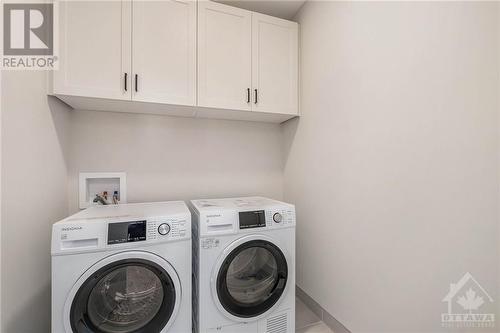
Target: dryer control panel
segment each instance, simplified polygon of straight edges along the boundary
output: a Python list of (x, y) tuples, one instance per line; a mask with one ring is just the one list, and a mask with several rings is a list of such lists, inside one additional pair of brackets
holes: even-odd
[(271, 228), (276, 227), (293, 225), (295, 220), (295, 214), (293, 210), (281, 209), (266, 209), (268, 210), (245, 211), (239, 212), (238, 216), (239, 218), (239, 230), (245, 229), (270, 227)]
[(295, 209), (288, 207), (281, 207), (279, 208), (275, 208), (266, 210), (266, 225), (270, 227), (290, 226), (295, 225)]
[(257, 197), (252, 198), (234, 199), (228, 199), (196, 200), (192, 202), (199, 215), (199, 229), (200, 237), (206, 236), (242, 233), (249, 233), (262, 231), (268, 229), (289, 228), (295, 226), (296, 217), (294, 205), (283, 203), (268, 199)]

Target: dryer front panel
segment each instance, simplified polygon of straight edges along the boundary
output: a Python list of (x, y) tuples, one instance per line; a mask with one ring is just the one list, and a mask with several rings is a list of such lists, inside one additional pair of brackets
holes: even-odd
[(160, 257), (146, 252), (128, 252), (128, 256), (123, 253), (106, 258), (100, 263), (94, 266), (82, 277), (74, 288), (73, 295), (67, 301), (67, 315), (71, 332), (81, 333), (85, 332), (106, 333), (155, 332), (160, 332), (174, 320), (179, 307), (180, 287), (178, 276), (170, 265)]
[(272, 241), (264, 239), (248, 239), (237, 246), (235, 243), (217, 269), (217, 277), (214, 281), (216, 292), (217, 302), (227, 314), (234, 318), (238, 318), (242, 320), (257, 319), (266, 313), (276, 305), (284, 293), (288, 278), (288, 266), (286, 258), (281, 249)]

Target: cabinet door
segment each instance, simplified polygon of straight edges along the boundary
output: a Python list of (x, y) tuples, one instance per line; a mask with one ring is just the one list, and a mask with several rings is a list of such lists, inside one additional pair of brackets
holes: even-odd
[(130, 1), (59, 1), (60, 45), (59, 69), (54, 72), (53, 90), (55, 94), (70, 95), (127, 100), (131, 100), (131, 5)]
[(253, 97), (252, 109), (256, 111), (289, 114), (298, 114), (298, 24), (293, 22), (253, 12), (252, 35), (252, 67)]
[(198, 106), (244, 110), (251, 110), (251, 104), (248, 100), (249, 90), (251, 86), (251, 12), (233, 7), (207, 1), (199, 1), (198, 6)]
[(133, 100), (148, 102), (189, 105), (195, 105), (196, 99), (196, 2), (189, 0), (142, 1), (133, 0), (133, 48), (132, 52), (134, 81)]

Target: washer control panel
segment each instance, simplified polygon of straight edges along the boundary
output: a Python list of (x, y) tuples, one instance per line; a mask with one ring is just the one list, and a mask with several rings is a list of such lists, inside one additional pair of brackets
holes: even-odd
[(148, 219), (147, 224), (147, 240), (169, 240), (182, 239), (187, 237), (190, 233), (188, 219), (184, 217), (176, 218), (169, 217), (165, 218), (154, 218)]
[(158, 226), (158, 233), (163, 236), (164, 236), (170, 233), (171, 228), (169, 224), (167, 223), (163, 223)]

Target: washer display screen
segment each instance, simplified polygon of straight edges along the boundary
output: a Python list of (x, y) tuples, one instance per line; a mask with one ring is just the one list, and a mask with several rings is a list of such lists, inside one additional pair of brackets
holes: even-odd
[(108, 223), (108, 245), (123, 243), (142, 241), (146, 241), (146, 220), (142, 221), (123, 222), (117, 223)]

